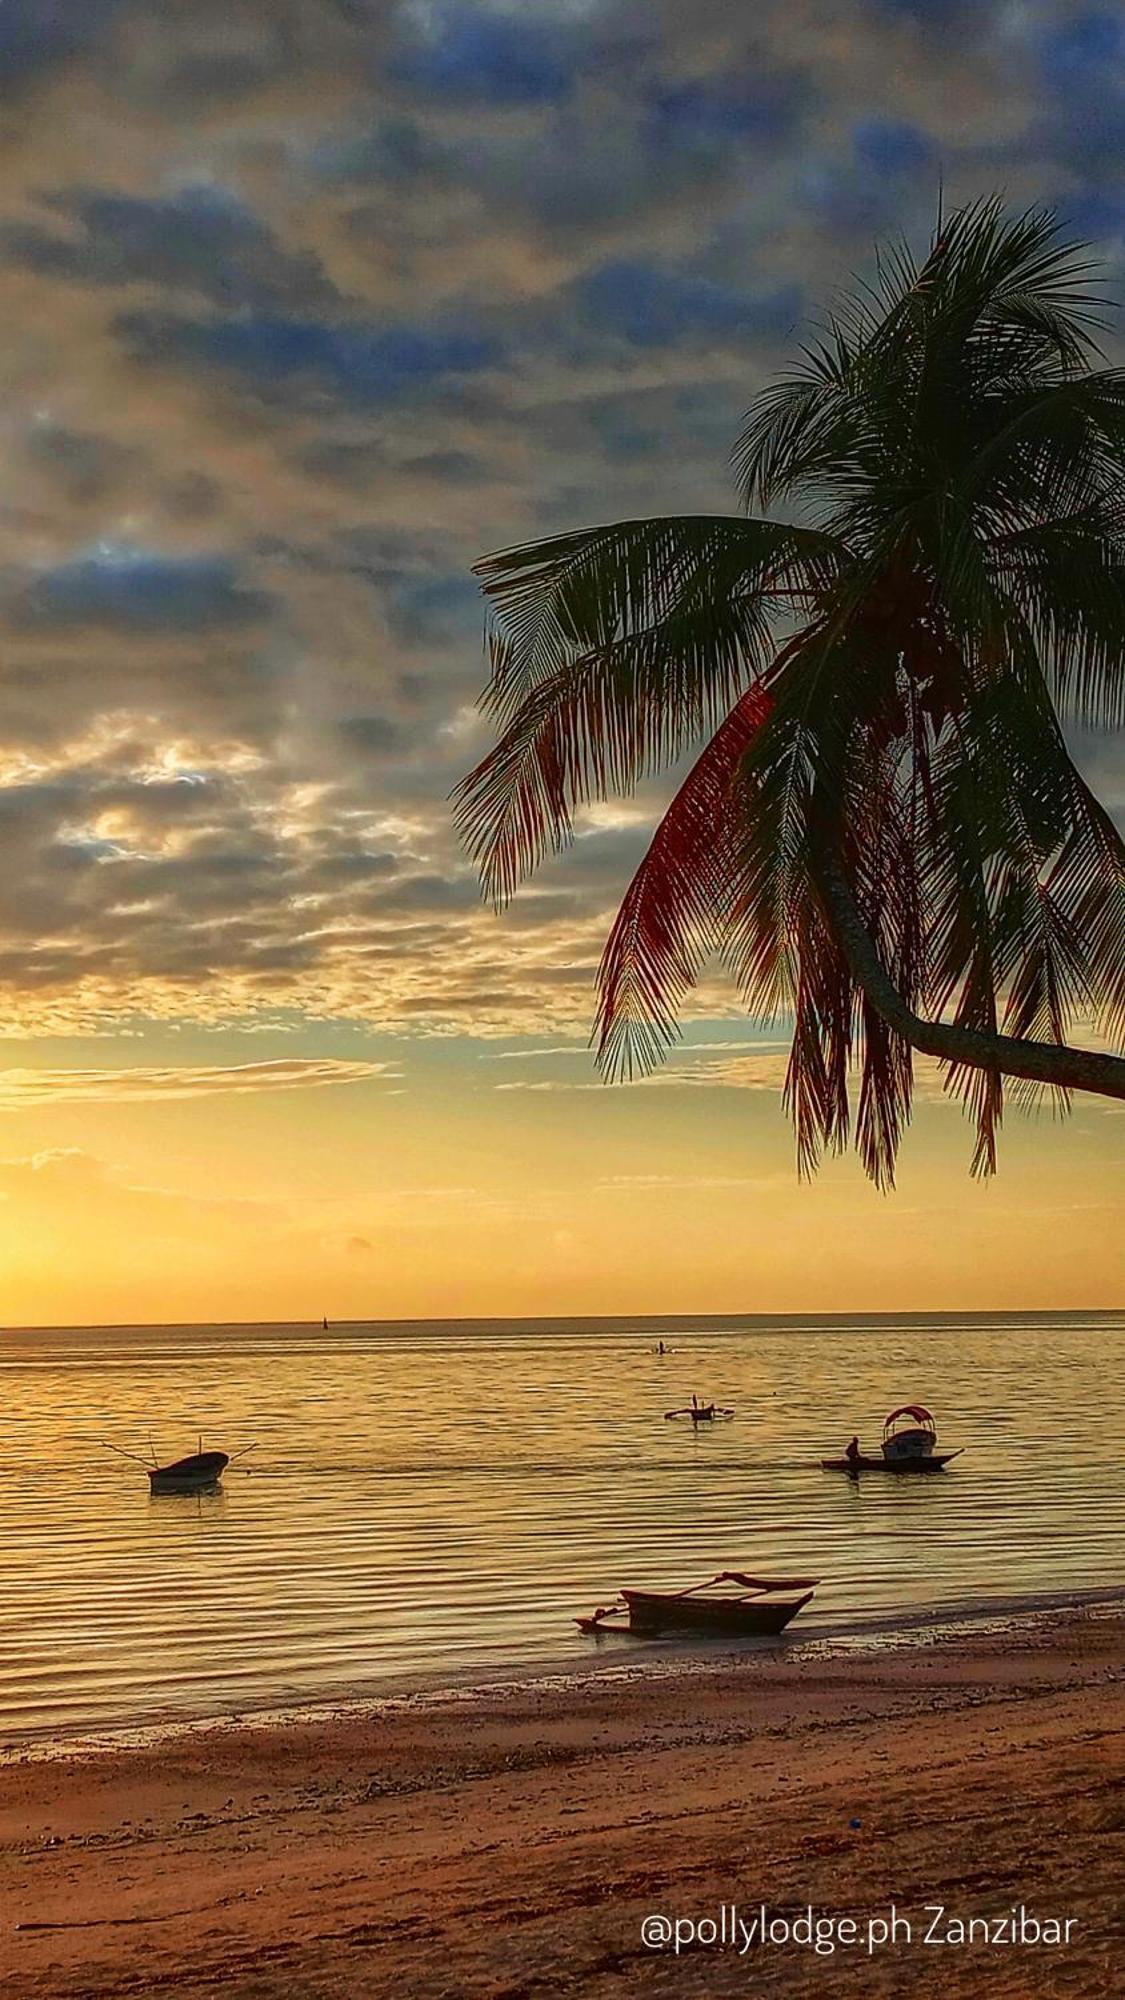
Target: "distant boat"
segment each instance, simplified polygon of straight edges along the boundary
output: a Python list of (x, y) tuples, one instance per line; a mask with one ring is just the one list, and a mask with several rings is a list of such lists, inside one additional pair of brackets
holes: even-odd
[(728, 1420), (734, 1416), (734, 1408), (718, 1406), (713, 1402), (700, 1403), (693, 1394), (690, 1405), (664, 1412), (665, 1420), (689, 1419), (694, 1425)]
[(845, 1456), (821, 1459), (822, 1469), (855, 1475), (869, 1471), (902, 1475), (936, 1474), (942, 1471), (953, 1459), (962, 1454), (963, 1447), (949, 1452), (933, 1454), (926, 1458), (890, 1460), (861, 1453), (852, 1459)]
[[(777, 1636), (812, 1598), (818, 1579), (802, 1578), (764, 1579), (737, 1572), (722, 1572), (705, 1583), (677, 1593), (622, 1589), (619, 1603), (597, 1609), (590, 1617), (575, 1620), (581, 1630), (596, 1634), (615, 1627), (609, 1621), (627, 1617), (629, 1632), (654, 1636), (666, 1632), (694, 1632), (705, 1635)], [(703, 1594), (720, 1585), (736, 1585), (737, 1590), (711, 1596)]]
[(189, 1455), (164, 1466), (148, 1468), (151, 1494), (195, 1493), (217, 1486), (230, 1460), (229, 1455), (220, 1451), (207, 1451)]
[(885, 1420), (881, 1456), (873, 1456), (854, 1449), (839, 1457), (822, 1459), (822, 1469), (841, 1471), (853, 1476), (865, 1471), (876, 1471), (895, 1474), (923, 1474), (940, 1472), (963, 1448), (945, 1452), (936, 1451), (936, 1425), (932, 1414), (922, 1405), (906, 1405), (893, 1410)]
[[(221, 1451), (203, 1451), (200, 1436), (199, 1451), (163, 1465), (156, 1464), (156, 1454), (150, 1442), (150, 1457), (146, 1460), (106, 1440), (100, 1441), (104, 1447), (119, 1456), (144, 1466), (148, 1475), (151, 1495), (197, 1493), (216, 1488), (224, 1471), (232, 1461), (231, 1455)], [(233, 1457), (240, 1458), (257, 1448), (254, 1443), (241, 1448)]]
[(322, 1330), (329, 1330), (329, 1322), (327, 1316), (324, 1316), (322, 1320)]

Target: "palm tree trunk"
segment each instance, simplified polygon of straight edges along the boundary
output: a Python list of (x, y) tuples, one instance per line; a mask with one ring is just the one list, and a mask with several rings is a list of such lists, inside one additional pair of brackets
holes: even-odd
[(816, 859), (816, 877), (822, 900), (852, 974), (872, 1006), (891, 1028), (915, 1049), (950, 1063), (992, 1071), (1069, 1091), (1084, 1091), (1125, 1100), (1125, 1059), (1108, 1054), (974, 1030), (959, 1025), (925, 1020), (912, 1011), (887, 974), (854, 900), (845, 875), (835, 855), (823, 848)]

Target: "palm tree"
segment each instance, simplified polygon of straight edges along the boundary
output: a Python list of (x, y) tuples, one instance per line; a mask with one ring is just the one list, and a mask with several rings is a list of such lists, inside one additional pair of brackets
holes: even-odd
[(1125, 1023), (1125, 844), (1071, 759), (1058, 715), (1113, 728), (1125, 718), (1125, 371), (1099, 366), (1100, 300), (1089, 291), (1094, 265), (1041, 209), (1011, 218), (992, 200), (941, 223), (921, 264), (902, 246), (880, 257), (875, 283), (844, 302), (790, 372), (756, 398), (734, 453), (746, 515), (626, 520), (508, 550), (477, 565), (494, 614), (486, 708), (500, 729), (498, 744), (457, 790), (457, 820), (491, 897), (502, 905), (528, 870), (570, 840), (575, 807), (622, 792), (704, 743), (629, 887), (603, 954), (597, 1022), (598, 1059), (610, 1076), (647, 1069), (676, 1037), (676, 1011), (711, 956), (729, 967), (754, 1015), (794, 1021), (786, 1088), (802, 1173), (847, 1143), (851, 1123), (868, 1174), (888, 1186), (911, 1105), (914, 1051), (937, 1057), (976, 1125), (975, 1172), (993, 1172), (1006, 1076), (1029, 1098), (1048, 1086), (1063, 1109), (1074, 1089), (1125, 1098), (1123, 1057), (1067, 1045), (1075, 1016), (1120, 1046)]

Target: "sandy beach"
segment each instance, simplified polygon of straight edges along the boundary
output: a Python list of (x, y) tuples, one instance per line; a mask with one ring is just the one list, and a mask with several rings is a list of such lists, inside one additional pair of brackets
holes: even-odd
[[(349, 1711), (329, 1719), (219, 1725), (141, 1747), (11, 1761), (0, 1771), (1, 1990), (23, 1996), (226, 1995), (235, 2000), (296, 1996), (610, 1994), (899, 1993), (909, 1978), (937, 1979), (946, 1995), (1107, 1994), (1125, 1957), (1125, 1921), (1118, 1901), (1125, 1859), (1125, 1716), (1119, 1682), (1125, 1659), (1125, 1614), (1099, 1609), (1023, 1618), (1006, 1629), (861, 1652), (804, 1650), (673, 1673), (625, 1672)], [(641, 1936), (646, 1916), (680, 1924), (680, 1950), (673, 1937)], [(818, 1954), (793, 1926), (810, 1908), (825, 1948)]]

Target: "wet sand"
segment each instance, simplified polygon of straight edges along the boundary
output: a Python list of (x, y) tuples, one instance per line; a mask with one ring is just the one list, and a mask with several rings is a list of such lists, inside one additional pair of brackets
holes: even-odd
[[(27, 2000), (150, 1994), (235, 2000), (358, 2000), (379, 1995), (528, 2000), (541, 1995), (899, 1994), (926, 1980), (944, 1995), (1110, 1995), (1125, 1965), (1125, 1700), (1125, 1613), (1087, 1610), (1017, 1621), (1010, 1629), (867, 1651), (784, 1651), (683, 1673), (638, 1672), (349, 1711), (330, 1719), (222, 1725), (145, 1746), (0, 1766), (0, 1992)], [(768, 1920), (855, 1918), (859, 1935), (823, 1957), (796, 1941), (742, 1945), (764, 1902)], [(956, 1926), (987, 1916), (994, 1926), (1022, 1904), (1029, 1924), (1071, 1921), (1069, 1945), (957, 1940)], [(642, 1941), (648, 1915), (702, 1924), (702, 1940), (676, 1953)], [(878, 1941), (893, 1904), (899, 1913), (899, 1942)], [(710, 1943), (709, 1921), (735, 1942)]]

